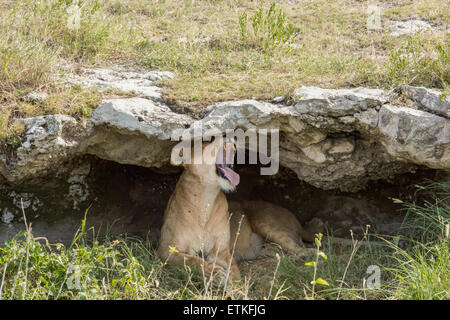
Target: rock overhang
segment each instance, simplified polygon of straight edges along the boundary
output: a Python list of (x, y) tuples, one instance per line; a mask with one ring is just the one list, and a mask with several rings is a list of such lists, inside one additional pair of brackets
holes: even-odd
[[(85, 154), (91, 154), (107, 160), (147, 167), (159, 167), (169, 164), (171, 148), (176, 144), (180, 132), (192, 132), (200, 126), (203, 130), (215, 129), (224, 133), (228, 130), (243, 129), (280, 129), (280, 164), (294, 171), (300, 179), (322, 189), (338, 189), (344, 191), (354, 191), (362, 189), (369, 181), (388, 178), (395, 174), (413, 171), (420, 167), (439, 169), (450, 169), (450, 140), (449, 99), (444, 97), (436, 90), (408, 86), (401, 89), (413, 104), (409, 107), (394, 105), (393, 93), (378, 89), (362, 88), (340, 89), (324, 89), (316, 87), (303, 87), (296, 89), (294, 103), (289, 105), (249, 99), (245, 100), (220, 102), (207, 107), (202, 119), (194, 119), (189, 115), (175, 112), (159, 98), (148, 96), (103, 100), (84, 126), (68, 116), (56, 115), (23, 119), (25, 126), (24, 143), (17, 148), (13, 156), (4, 154), (0, 155), (0, 172), (11, 184), (34, 176), (47, 174), (54, 167), (68, 159)], [(128, 75), (119, 81), (129, 79), (141, 79), (146, 85), (150, 85), (144, 76)], [(115, 80), (107, 78), (106, 83)]]

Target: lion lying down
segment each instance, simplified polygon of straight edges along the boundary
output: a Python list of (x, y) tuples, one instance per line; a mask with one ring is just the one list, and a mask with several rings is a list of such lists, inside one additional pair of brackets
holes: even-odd
[[(314, 249), (309, 249), (304, 247), (303, 240), (310, 242), (314, 241), (314, 234), (303, 228), (293, 213), (286, 209), (270, 203), (262, 201), (230, 201), (229, 208), (231, 215), (230, 223), (231, 241), (232, 247), (235, 243), (234, 252), (234, 255), (237, 260), (251, 260), (257, 258), (261, 250), (265, 240), (275, 243), (280, 245), (284, 251), (292, 255), (300, 256), (314, 253)], [(239, 238), (235, 242), (236, 235)]]
[[(311, 234), (302, 229), (301, 225), (290, 211), (268, 203), (248, 201), (240, 202), (231, 202), (229, 207), (224, 192), (233, 191), (239, 182), (239, 175), (233, 171), (232, 167), (235, 151), (234, 144), (225, 142), (222, 138), (216, 138), (212, 143), (203, 143), (202, 154), (203, 160), (201, 164), (184, 164), (184, 170), (169, 201), (165, 211), (158, 254), (162, 260), (172, 264), (199, 266), (203, 268), (206, 273), (217, 271), (223, 274), (229, 269), (231, 280), (239, 279), (241, 275), (235, 260), (242, 259), (253, 259), (257, 257), (265, 239), (269, 240), (278, 244), (287, 252), (296, 255), (300, 255), (311, 250), (303, 247), (302, 239), (312, 241)], [(223, 161), (218, 161), (219, 157), (223, 157)], [(235, 250), (232, 258), (233, 246)]]

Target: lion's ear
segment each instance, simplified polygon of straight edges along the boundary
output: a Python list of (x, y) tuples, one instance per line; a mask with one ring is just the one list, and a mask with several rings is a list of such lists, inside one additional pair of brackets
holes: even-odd
[(178, 145), (177, 145), (172, 149), (170, 159), (170, 164), (174, 166), (178, 166), (183, 165), (183, 157), (184, 149), (182, 146)]
[(180, 166), (180, 165), (184, 167), (188, 164), (192, 163), (191, 149), (190, 144), (178, 143), (180, 144), (175, 145), (172, 150), (171, 153), (170, 164), (174, 166)]

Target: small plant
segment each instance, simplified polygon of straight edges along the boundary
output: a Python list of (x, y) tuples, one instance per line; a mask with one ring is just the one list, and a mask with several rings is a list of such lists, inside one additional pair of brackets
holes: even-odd
[(437, 299), (446, 300), (450, 299), (450, 293), (448, 289), (450, 285), (450, 276), (449, 272), (450, 262), (450, 256), (449, 239), (443, 239), (436, 243), (425, 245), (418, 242), (411, 248), (407, 249), (402, 249), (395, 246), (395, 251), (394, 258), (397, 263), (393, 268), (387, 268), (396, 278), (390, 283), (390, 287), (397, 299), (403, 299), (424, 300)]
[(408, 203), (404, 204), (407, 210), (406, 216), (402, 227), (406, 229), (412, 238), (425, 244), (435, 242), (440, 239), (449, 238), (446, 235), (448, 226), (450, 223), (450, 181), (443, 181), (441, 182), (429, 182), (421, 186), (416, 186), (419, 192), (432, 198), (424, 200), (422, 203)]
[(275, 3), (272, 3), (270, 7), (267, 11), (263, 12), (261, 7), (250, 19), (245, 12), (239, 16), (239, 23), (241, 38), (243, 41), (248, 40), (250, 36), (247, 27), (250, 21), (252, 27), (254, 40), (265, 49), (272, 47), (276, 47), (284, 44), (290, 46), (293, 42), (299, 31), (299, 29), (294, 27), (291, 23), (286, 23), (286, 15), (281, 9), (277, 10)]
[(246, 13), (244, 13), (239, 16), (239, 23), (241, 38), (242, 41), (245, 41), (246, 37), (248, 21), (248, 17)]
[(25, 129), (23, 123), (15, 122), (11, 124), (9, 123), (10, 119), (9, 120), (10, 115), (6, 114), (7, 115), (0, 115), (0, 144), (3, 144), (10, 148), (16, 148), (20, 146), (22, 142), (21, 136)]
[(407, 43), (397, 49), (391, 49), (387, 66), (387, 71), (388, 81), (393, 85), (409, 84), (416, 85), (424, 85), (430, 87), (436, 87), (448, 90), (450, 82), (450, 34), (445, 42), (434, 44), (430, 42), (424, 42), (417, 34), (408, 37)]
[(450, 214), (450, 181), (430, 182), (422, 186), (417, 186), (420, 191), (432, 196), (432, 200), (426, 200), (421, 203), (406, 203), (405, 205), (408, 211), (403, 226), (407, 229), (408, 238), (403, 238), (408, 244), (408, 248), (400, 248), (397, 244), (389, 243), (396, 253), (392, 256), (396, 262), (392, 267), (386, 269), (394, 275), (394, 280), (389, 283), (389, 287), (398, 299), (450, 299), (450, 293), (448, 289), (450, 285), (450, 253), (449, 246), (450, 240), (449, 236)]
[(14, 148), (20, 146), (20, 145), (22, 142), (21, 138), (18, 136), (14, 136), (10, 137), (7, 141), (7, 144), (10, 146)]
[(324, 260), (328, 259), (324, 252), (320, 251), (321, 243), (321, 242), (323, 235), (324, 234), (320, 233), (315, 235), (315, 240), (316, 250), (315, 261), (306, 262), (305, 265), (308, 266), (312, 266), (314, 269), (313, 279), (311, 282), (312, 287), (311, 288), (311, 296), (306, 296), (307, 301), (308, 300), (314, 300), (315, 296), (315, 288), (316, 284), (320, 284), (322, 285), (329, 286), (328, 282), (320, 277), (316, 279), (317, 273), (317, 269), (319, 261), (319, 256), (323, 258)]

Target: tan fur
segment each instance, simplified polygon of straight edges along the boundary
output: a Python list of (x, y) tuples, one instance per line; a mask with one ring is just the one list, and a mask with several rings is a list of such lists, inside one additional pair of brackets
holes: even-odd
[(280, 245), (283, 250), (290, 254), (298, 256), (305, 255), (314, 254), (314, 249), (305, 248), (301, 239), (309, 241), (313, 240), (313, 235), (308, 231), (303, 228), (297, 219), (289, 210), (267, 202), (261, 201), (230, 201), (229, 205), (231, 216), (231, 241), (234, 242), (238, 231), (238, 222), (242, 220), (241, 227), (236, 242), (235, 257), (239, 260), (247, 260), (254, 259), (258, 254), (262, 246), (259, 242), (261, 238), (276, 243)]
[[(305, 248), (302, 241), (314, 242), (314, 233), (303, 228), (293, 213), (286, 209), (270, 203), (261, 201), (231, 201), (228, 206), (226, 197), (222, 189), (227, 191), (235, 189), (227, 181), (216, 174), (215, 161), (204, 163), (184, 165), (185, 169), (180, 178), (166, 208), (158, 253), (159, 257), (164, 261), (179, 265), (199, 266), (207, 273), (217, 271), (225, 275), (229, 267), (229, 274), (231, 279), (235, 280), (240, 278), (240, 273), (234, 257), (238, 260), (251, 260), (257, 257), (266, 240), (279, 244), (285, 252), (298, 256), (314, 254), (315, 249)], [(211, 157), (215, 158), (219, 150), (224, 147), (224, 140), (220, 138), (211, 143), (203, 145), (203, 157)], [(346, 239), (337, 239), (340, 243), (349, 241)]]
[[(309, 222), (309, 228), (304, 228), (297, 219), (294, 214), (287, 209), (271, 203), (262, 201), (230, 201), (229, 205), (231, 216), (231, 239), (232, 243), (236, 243), (234, 255), (239, 260), (250, 260), (256, 258), (262, 247), (261, 239), (276, 243), (286, 252), (296, 256), (311, 255), (315, 255), (315, 249), (309, 248), (305, 248), (302, 240), (309, 242), (314, 242), (316, 233), (322, 233), (324, 228), (323, 222), (319, 219), (315, 218)], [(350, 239), (335, 237), (329, 238), (323, 235), (322, 240), (329, 240), (332, 244), (349, 245), (368, 245), (370, 242), (357, 240), (357, 242)], [(383, 245), (383, 243), (371, 240), (370, 245)]]
[[(185, 165), (185, 169), (180, 178), (166, 208), (158, 253), (159, 257), (164, 261), (180, 265), (200, 266), (207, 273), (217, 271), (223, 274), (230, 268), (230, 279), (240, 279), (239, 270), (230, 252), (230, 231), (227, 199), (221, 189), (227, 181), (217, 176), (215, 164), (202, 163)], [(224, 144), (223, 139), (216, 139), (215, 142), (203, 145), (203, 156), (215, 157)], [(177, 250), (170, 250), (171, 246)]]

